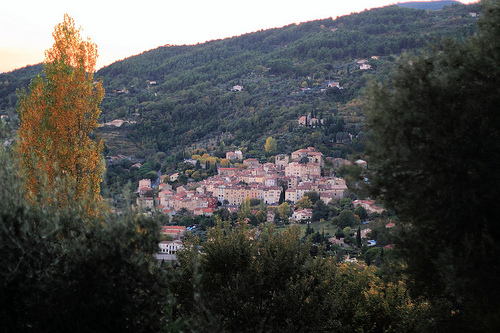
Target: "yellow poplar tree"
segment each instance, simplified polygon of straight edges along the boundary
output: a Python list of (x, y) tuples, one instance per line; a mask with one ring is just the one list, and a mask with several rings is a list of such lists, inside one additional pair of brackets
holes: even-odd
[[(98, 118), (100, 114), (100, 107), (104, 92), (101, 81), (93, 82), (97, 56), (97, 46), (89, 40), (82, 40), (79, 29), (75, 28), (74, 20), (65, 13), (64, 21), (56, 26), (53, 35), (55, 41), (51, 49), (46, 51), (43, 74), (32, 81), (28, 91), (21, 91), (18, 111), (20, 119), (18, 152), (29, 198), (34, 199), (41, 194), (41, 186), (47, 186), (44, 190), (54, 192), (58, 177), (63, 180), (76, 199), (87, 202), (101, 201), (100, 188), (104, 170), (102, 159), (103, 144), (101, 140), (92, 140), (90, 136), (98, 126)], [(64, 202), (66, 198), (57, 198)]]
[(265, 148), (264, 146), (266, 153), (267, 153), (271, 155), (276, 153), (277, 149), (277, 144), (275, 139), (271, 137), (268, 137), (265, 144)]

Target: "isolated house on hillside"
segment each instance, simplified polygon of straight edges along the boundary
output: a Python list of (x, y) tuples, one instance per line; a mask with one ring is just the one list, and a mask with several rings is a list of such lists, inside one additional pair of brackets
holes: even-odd
[(240, 159), (240, 160), (243, 159), (243, 155), (241, 151), (242, 150), (237, 150), (233, 152), (226, 152), (226, 159), (231, 160), (229, 161)]

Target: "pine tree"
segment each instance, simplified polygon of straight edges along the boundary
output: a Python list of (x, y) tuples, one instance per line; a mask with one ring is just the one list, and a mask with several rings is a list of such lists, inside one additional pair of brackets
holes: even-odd
[(360, 227), (358, 227), (356, 238), (356, 242), (358, 247), (361, 248), (362, 244), (361, 231)]
[[(28, 92), (21, 91), (18, 109), (20, 119), (18, 152), (25, 177), (25, 185), (32, 200), (37, 197), (41, 186), (55, 187), (57, 178), (62, 178), (76, 200), (101, 201), (100, 189), (104, 168), (102, 157), (103, 144), (101, 140), (97, 141), (90, 139), (98, 125), (98, 119), (100, 112), (100, 106), (104, 93), (101, 82), (93, 82), (97, 56), (97, 47), (89, 40), (83, 41), (80, 35), (80, 29), (76, 29), (73, 19), (66, 14), (63, 22), (56, 26), (53, 35), (55, 41), (52, 48), (45, 52), (44, 77), (39, 76), (31, 82)], [(40, 179), (41, 174), (45, 179)]]

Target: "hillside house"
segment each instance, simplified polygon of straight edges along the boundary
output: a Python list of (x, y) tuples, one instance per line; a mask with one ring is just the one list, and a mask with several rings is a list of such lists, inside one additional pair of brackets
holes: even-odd
[(104, 126), (108, 126), (121, 127), (125, 121), (121, 119), (115, 119), (115, 120), (108, 122), (104, 123)]
[(313, 127), (316, 126), (321, 123), (322, 124), (324, 123), (324, 119), (320, 119), (309, 116), (301, 116), (298, 121), (299, 126), (309, 126)]
[(308, 161), (314, 163), (318, 163), (322, 168), (324, 163), (323, 158), (323, 154), (315, 149), (314, 147), (309, 147), (306, 149), (300, 149), (296, 151), (292, 152), (291, 157), (292, 160), (297, 162), (301, 160), (303, 157), (307, 157)]
[(366, 169), (367, 167), (367, 162), (365, 160), (359, 159), (360, 160), (356, 160), (355, 163), (356, 165)]
[(307, 221), (312, 219), (312, 209), (304, 209), (300, 210), (296, 210), (292, 215), (292, 219), (297, 222), (302, 221)]
[(382, 213), (385, 209), (377, 205), (376, 205), (374, 200), (354, 200), (353, 203), (354, 206), (362, 206), (368, 213), (372, 213), (374, 212), (378, 213)]
[(212, 216), (215, 210), (216, 209), (210, 208), (197, 208), (193, 210), (194, 215), (201, 216)]
[(183, 248), (183, 246), (182, 241), (178, 240), (174, 240), (172, 241), (161, 241), (159, 244), (159, 253), (170, 254), (176, 254), (178, 250)]
[(238, 151), (230, 152), (226, 152), (226, 159), (228, 159), (230, 161), (238, 160), (242, 160), (243, 159), (243, 155), (241, 150), (236, 150)]
[(243, 86), (239, 85), (236, 85), (232, 87), (231, 90), (231, 91), (236, 92), (244, 91), (242, 90), (244, 89)]
[(184, 226), (162, 226), (161, 229), (160, 233), (164, 235), (171, 235), (174, 240), (178, 240), (183, 239), (186, 231), (186, 227)]
[(306, 126), (307, 124), (307, 116), (301, 116), (298, 121), (299, 126)]

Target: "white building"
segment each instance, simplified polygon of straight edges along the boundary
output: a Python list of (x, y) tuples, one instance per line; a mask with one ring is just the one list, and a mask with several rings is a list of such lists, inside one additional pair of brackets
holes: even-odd
[(159, 253), (172, 254), (176, 254), (178, 250), (183, 248), (183, 246), (182, 241), (178, 240), (174, 240), (172, 241), (161, 241), (159, 244), (159, 249), (160, 247)]

